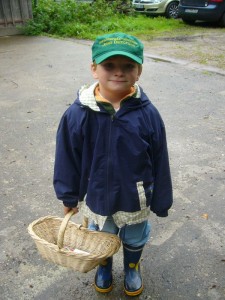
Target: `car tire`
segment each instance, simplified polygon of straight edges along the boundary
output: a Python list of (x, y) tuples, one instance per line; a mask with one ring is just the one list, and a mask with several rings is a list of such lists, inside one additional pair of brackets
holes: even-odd
[(168, 19), (169, 18), (177, 19), (179, 14), (178, 12), (178, 8), (179, 2), (174, 1), (174, 2), (169, 3), (166, 9), (165, 15)]
[(219, 23), (221, 27), (225, 27), (225, 11), (223, 15), (221, 18)]
[(193, 25), (195, 22), (195, 20), (185, 19), (187, 18), (182, 18), (183, 22), (189, 25)]

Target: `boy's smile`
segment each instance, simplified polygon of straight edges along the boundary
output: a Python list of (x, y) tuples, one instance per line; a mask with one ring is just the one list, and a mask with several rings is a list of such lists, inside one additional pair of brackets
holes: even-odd
[(131, 88), (139, 78), (141, 73), (142, 69), (141, 65), (130, 59), (124, 56), (113, 56), (108, 59), (97, 65), (92, 63), (92, 71), (93, 77), (99, 81), (99, 88), (101, 95), (109, 101), (113, 103), (118, 102), (123, 98), (130, 93)]

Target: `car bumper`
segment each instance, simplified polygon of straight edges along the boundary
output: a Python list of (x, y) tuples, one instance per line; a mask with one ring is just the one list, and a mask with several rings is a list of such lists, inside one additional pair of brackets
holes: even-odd
[(164, 4), (153, 4), (149, 3), (149, 4), (144, 2), (138, 1), (133, 1), (133, 6), (136, 11), (142, 13), (156, 15), (164, 14), (166, 9), (166, 5)]
[(190, 20), (199, 20), (212, 22), (220, 20), (221, 16), (222, 18), (223, 10), (221, 10), (221, 7), (217, 7), (216, 5), (209, 5), (209, 6), (202, 8), (204, 7), (199, 7), (183, 6), (179, 6), (178, 8), (180, 17), (183, 18)]

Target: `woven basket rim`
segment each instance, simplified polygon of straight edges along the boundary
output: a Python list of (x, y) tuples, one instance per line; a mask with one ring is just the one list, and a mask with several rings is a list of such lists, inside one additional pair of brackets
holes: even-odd
[[(87, 259), (100, 260), (108, 255), (104, 254), (100, 255), (91, 253), (87, 254), (79, 253), (75, 253), (71, 251), (65, 250), (62, 248), (60, 249), (57, 244), (54, 244), (49, 242), (42, 238), (41, 238), (34, 232), (33, 227), (47, 220), (56, 220), (60, 222), (62, 222), (63, 218), (56, 216), (54, 216), (48, 215), (35, 220), (29, 224), (28, 228), (28, 232), (31, 236), (37, 242), (42, 244), (54, 251), (60, 253), (61, 255), (72, 256), (83, 259), (83, 260)], [(119, 237), (117, 235), (109, 233), (96, 231), (92, 231), (88, 229), (83, 227), (82, 224), (77, 224), (72, 221), (69, 221), (68, 224), (75, 226), (77, 230), (87, 231), (90, 235), (96, 235), (104, 236), (104, 238), (109, 237), (113, 237), (113, 238), (118, 244), (117, 249), (115, 253), (119, 250), (121, 242)]]

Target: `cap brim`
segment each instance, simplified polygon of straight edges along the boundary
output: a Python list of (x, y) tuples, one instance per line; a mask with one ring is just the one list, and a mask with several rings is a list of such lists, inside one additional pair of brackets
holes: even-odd
[(95, 60), (96, 64), (99, 64), (110, 57), (114, 56), (119, 55), (125, 56), (133, 60), (139, 64), (142, 64), (143, 63), (143, 59), (128, 52), (120, 51), (110, 51), (112, 52), (108, 52), (99, 56), (94, 59), (94, 62)]

